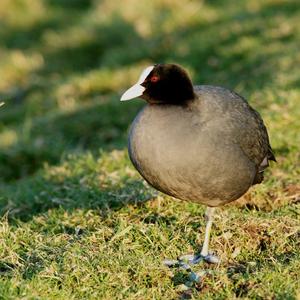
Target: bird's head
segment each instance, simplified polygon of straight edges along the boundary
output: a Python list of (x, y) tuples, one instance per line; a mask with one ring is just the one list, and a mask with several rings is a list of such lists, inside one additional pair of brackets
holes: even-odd
[(121, 101), (125, 101), (139, 97), (151, 104), (163, 104), (184, 105), (189, 101), (195, 98), (195, 96), (192, 83), (186, 71), (178, 65), (172, 64), (158, 64), (145, 68), (141, 74), (137, 82), (122, 95)]

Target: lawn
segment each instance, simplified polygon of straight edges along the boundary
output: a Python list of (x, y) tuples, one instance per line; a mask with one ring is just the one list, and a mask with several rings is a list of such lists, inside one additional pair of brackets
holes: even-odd
[[(133, 0), (117, 1), (101, 0), (0, 0), (0, 103), (5, 102), (0, 110), (0, 299), (283, 299), (300, 299), (300, 12), (300, 2), (295, 0), (208, 1), (168, 0), (143, 1)], [(262, 115), (268, 128), (272, 145), (278, 162), (271, 165), (266, 173), (264, 184), (254, 186), (242, 199), (218, 209), (212, 232), (211, 248), (222, 260), (220, 265), (201, 264), (194, 271), (209, 270), (199, 283), (186, 288), (188, 272), (178, 269), (169, 269), (162, 264), (162, 260), (197, 251), (203, 242), (205, 225), (204, 206), (180, 201), (156, 192), (142, 180), (129, 161), (126, 144), (129, 125), (143, 104), (141, 99), (120, 104), (119, 99), (122, 92), (136, 81), (143, 68), (157, 62), (175, 62), (185, 66), (196, 84), (211, 84), (225, 86), (243, 95)]]

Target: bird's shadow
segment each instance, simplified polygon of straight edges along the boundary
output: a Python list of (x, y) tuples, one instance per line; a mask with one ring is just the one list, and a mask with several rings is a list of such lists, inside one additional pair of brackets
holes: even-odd
[[(81, 209), (87, 211), (92, 209), (98, 212), (104, 219), (111, 211), (116, 211), (127, 205), (131, 205), (140, 206), (157, 196), (156, 191), (146, 186), (142, 179), (134, 179), (129, 177), (122, 180), (122, 183), (112, 184), (107, 187), (102, 187), (100, 182), (96, 184), (99, 186), (84, 184), (81, 176), (74, 176), (66, 178), (62, 181), (50, 180), (42, 175), (18, 182), (18, 186), (11, 186), (3, 191), (0, 200), (0, 207), (2, 214), (6, 213), (11, 222), (19, 221), (27, 222), (35, 216), (56, 208), (62, 208), (66, 211), (72, 211), (77, 209)], [(62, 230), (74, 231), (75, 229), (65, 228)]]

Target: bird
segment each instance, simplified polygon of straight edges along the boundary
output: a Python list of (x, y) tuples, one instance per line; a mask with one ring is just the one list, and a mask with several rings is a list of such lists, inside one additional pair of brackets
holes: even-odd
[(220, 259), (209, 251), (209, 243), (214, 214), (216, 208), (238, 199), (246, 193), (251, 186), (261, 183), (264, 178), (264, 172), (270, 161), (276, 161), (269, 139), (268, 133), (260, 114), (250, 106), (244, 98), (232, 90), (223, 87), (210, 85), (193, 85), (192, 80), (184, 68), (176, 64), (163, 63), (150, 66), (144, 69), (136, 84), (123, 93), (120, 100), (125, 101), (137, 98), (143, 99), (147, 102), (134, 119), (129, 130), (128, 151), (131, 162), (143, 178), (158, 191), (181, 200), (195, 202), (207, 206), (205, 213), (206, 224), (204, 242), (200, 253), (193, 255), (183, 255), (180, 259), (186, 259), (191, 263), (196, 263), (202, 260), (212, 263), (219, 263)]

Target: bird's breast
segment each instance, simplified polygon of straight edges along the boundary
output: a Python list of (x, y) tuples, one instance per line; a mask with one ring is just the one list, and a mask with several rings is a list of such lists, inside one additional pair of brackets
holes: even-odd
[(183, 200), (195, 201), (212, 206), (216, 206), (237, 199), (251, 186), (255, 172), (255, 168), (236, 145), (224, 137), (220, 131), (220, 126), (214, 126), (215, 122), (206, 118), (199, 112), (175, 106), (168, 106), (148, 105), (138, 114), (131, 127), (129, 138), (129, 155), (134, 165), (141, 175), (155, 188), (167, 194)]

